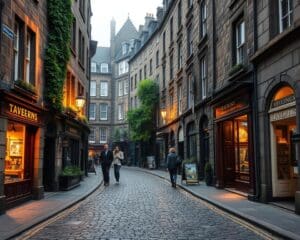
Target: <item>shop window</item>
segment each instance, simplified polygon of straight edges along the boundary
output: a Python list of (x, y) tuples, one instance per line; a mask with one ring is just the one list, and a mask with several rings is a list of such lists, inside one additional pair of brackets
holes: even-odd
[(195, 125), (196, 124), (192, 123), (188, 126), (188, 157), (191, 158), (196, 158), (197, 154), (196, 150), (197, 148), (196, 132)]
[(25, 125), (20, 124), (9, 121), (7, 131), (7, 138), (5, 162), (5, 183), (9, 183), (14, 182), (21, 181), (25, 179), (25, 174), (24, 169), (26, 168), (25, 163), (25, 134), (26, 130)]

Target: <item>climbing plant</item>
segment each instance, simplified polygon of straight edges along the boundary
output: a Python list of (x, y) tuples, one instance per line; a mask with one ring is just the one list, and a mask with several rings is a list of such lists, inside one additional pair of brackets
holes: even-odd
[(45, 92), (47, 101), (52, 108), (58, 110), (62, 110), (63, 90), (64, 83), (66, 76), (66, 70), (70, 55), (70, 49), (71, 27), (73, 19), (73, 15), (71, 9), (72, 0), (47, 0), (48, 26), (48, 39), (47, 46), (45, 52), (45, 58), (44, 62), (46, 83), (46, 92)]

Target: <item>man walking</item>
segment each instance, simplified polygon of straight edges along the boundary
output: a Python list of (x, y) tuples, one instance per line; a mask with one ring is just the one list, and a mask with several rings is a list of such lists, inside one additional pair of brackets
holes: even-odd
[(100, 159), (101, 163), (102, 170), (103, 174), (104, 182), (104, 186), (108, 186), (109, 184), (109, 175), (110, 167), (112, 163), (113, 159), (113, 155), (112, 151), (108, 149), (108, 144), (106, 144), (104, 145), (104, 149), (101, 153)]

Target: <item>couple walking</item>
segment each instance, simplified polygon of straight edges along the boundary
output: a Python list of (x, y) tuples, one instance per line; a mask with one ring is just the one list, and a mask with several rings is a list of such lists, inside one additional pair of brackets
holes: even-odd
[(108, 186), (109, 184), (110, 177), (109, 175), (109, 171), (112, 164), (114, 168), (114, 172), (115, 178), (117, 183), (119, 183), (120, 175), (121, 162), (124, 158), (124, 154), (123, 153), (119, 148), (117, 145), (113, 151), (109, 150), (108, 144), (106, 144), (104, 145), (104, 149), (101, 153), (100, 158), (102, 170), (104, 181), (104, 186)]

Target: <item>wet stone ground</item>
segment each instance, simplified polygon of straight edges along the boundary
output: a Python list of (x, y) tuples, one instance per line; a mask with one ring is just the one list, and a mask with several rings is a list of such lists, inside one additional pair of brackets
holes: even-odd
[(80, 207), (68, 215), (47, 226), (30, 238), (33, 239), (123, 239), (169, 239), (229, 239), (234, 240), (243, 239), (262, 239), (258, 235), (226, 217), (215, 212), (190, 195), (177, 189), (172, 188), (169, 183), (157, 177), (138, 171), (122, 168), (120, 184), (116, 185), (111, 171), (111, 181), (109, 186), (98, 190), (81, 204)]

